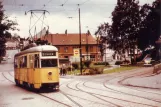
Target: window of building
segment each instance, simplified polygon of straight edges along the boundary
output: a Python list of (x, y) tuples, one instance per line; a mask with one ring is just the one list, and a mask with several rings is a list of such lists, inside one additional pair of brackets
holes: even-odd
[(64, 58), (68, 58), (68, 56), (64, 56)]
[(64, 52), (68, 52), (68, 47), (64, 47)]
[(90, 46), (90, 52), (93, 52), (93, 46)]
[(79, 48), (79, 46), (73, 46), (73, 49), (75, 49)]

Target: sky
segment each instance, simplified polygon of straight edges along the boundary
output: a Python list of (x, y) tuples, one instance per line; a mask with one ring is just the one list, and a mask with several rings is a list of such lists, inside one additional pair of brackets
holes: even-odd
[[(88, 29), (91, 33), (93, 36), (97, 28), (97, 27), (105, 22), (112, 23), (111, 18), (111, 14), (115, 7), (117, 3), (117, 0), (0, 0), (4, 6), (5, 14), (12, 20), (16, 21), (19, 25), (16, 27), (20, 29), (20, 31), (15, 31), (11, 33), (16, 33), (22, 37), (28, 37), (29, 35), (29, 29), (31, 29), (31, 34), (33, 35), (38, 32), (45, 27), (49, 26), (49, 32), (52, 33), (65, 33), (65, 29), (69, 33), (79, 33), (79, 17), (78, 8), (80, 8), (81, 31), (81, 33), (86, 33)], [(34, 11), (31, 18), (31, 14), (30, 10), (46, 10), (45, 16), (43, 19), (43, 12), (38, 12)], [(144, 4), (145, 3), (151, 3), (155, 0), (140, 0), (140, 5)], [(39, 22), (37, 20), (40, 18)]]

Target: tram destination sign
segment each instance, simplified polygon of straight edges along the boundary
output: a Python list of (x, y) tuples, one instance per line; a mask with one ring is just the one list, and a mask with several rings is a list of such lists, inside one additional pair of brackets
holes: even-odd
[(56, 56), (56, 52), (42, 52), (42, 56)]

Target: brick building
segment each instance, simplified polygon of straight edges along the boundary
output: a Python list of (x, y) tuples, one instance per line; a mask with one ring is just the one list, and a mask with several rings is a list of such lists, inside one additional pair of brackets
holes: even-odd
[[(47, 35), (42, 37), (41, 39), (44, 40), (48, 40), (48, 42), (57, 47), (59, 52), (59, 58), (67, 58), (69, 59), (75, 54), (73, 53), (74, 49), (79, 49), (80, 40), (79, 39), (79, 34), (49, 34)], [(100, 50), (97, 43), (96, 39), (91, 35), (88, 35), (84, 33), (85, 34), (81, 34), (81, 40), (82, 40), (81, 42), (82, 46), (81, 44), (82, 54), (82, 59), (83, 61), (89, 59), (87, 60), (96, 61), (102, 61), (101, 55), (99, 51)]]
[(8, 50), (17, 49), (19, 42), (15, 40), (7, 40), (6, 45), (5, 43), (6, 46), (7, 51)]

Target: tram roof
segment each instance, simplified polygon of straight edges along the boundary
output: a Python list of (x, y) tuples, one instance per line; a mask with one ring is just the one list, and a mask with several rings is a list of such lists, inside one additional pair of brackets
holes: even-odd
[(27, 49), (16, 54), (15, 56), (23, 55), (24, 54), (37, 52), (48, 51), (58, 51), (58, 50), (55, 46), (47, 45), (40, 45), (42, 46), (38, 46)]

